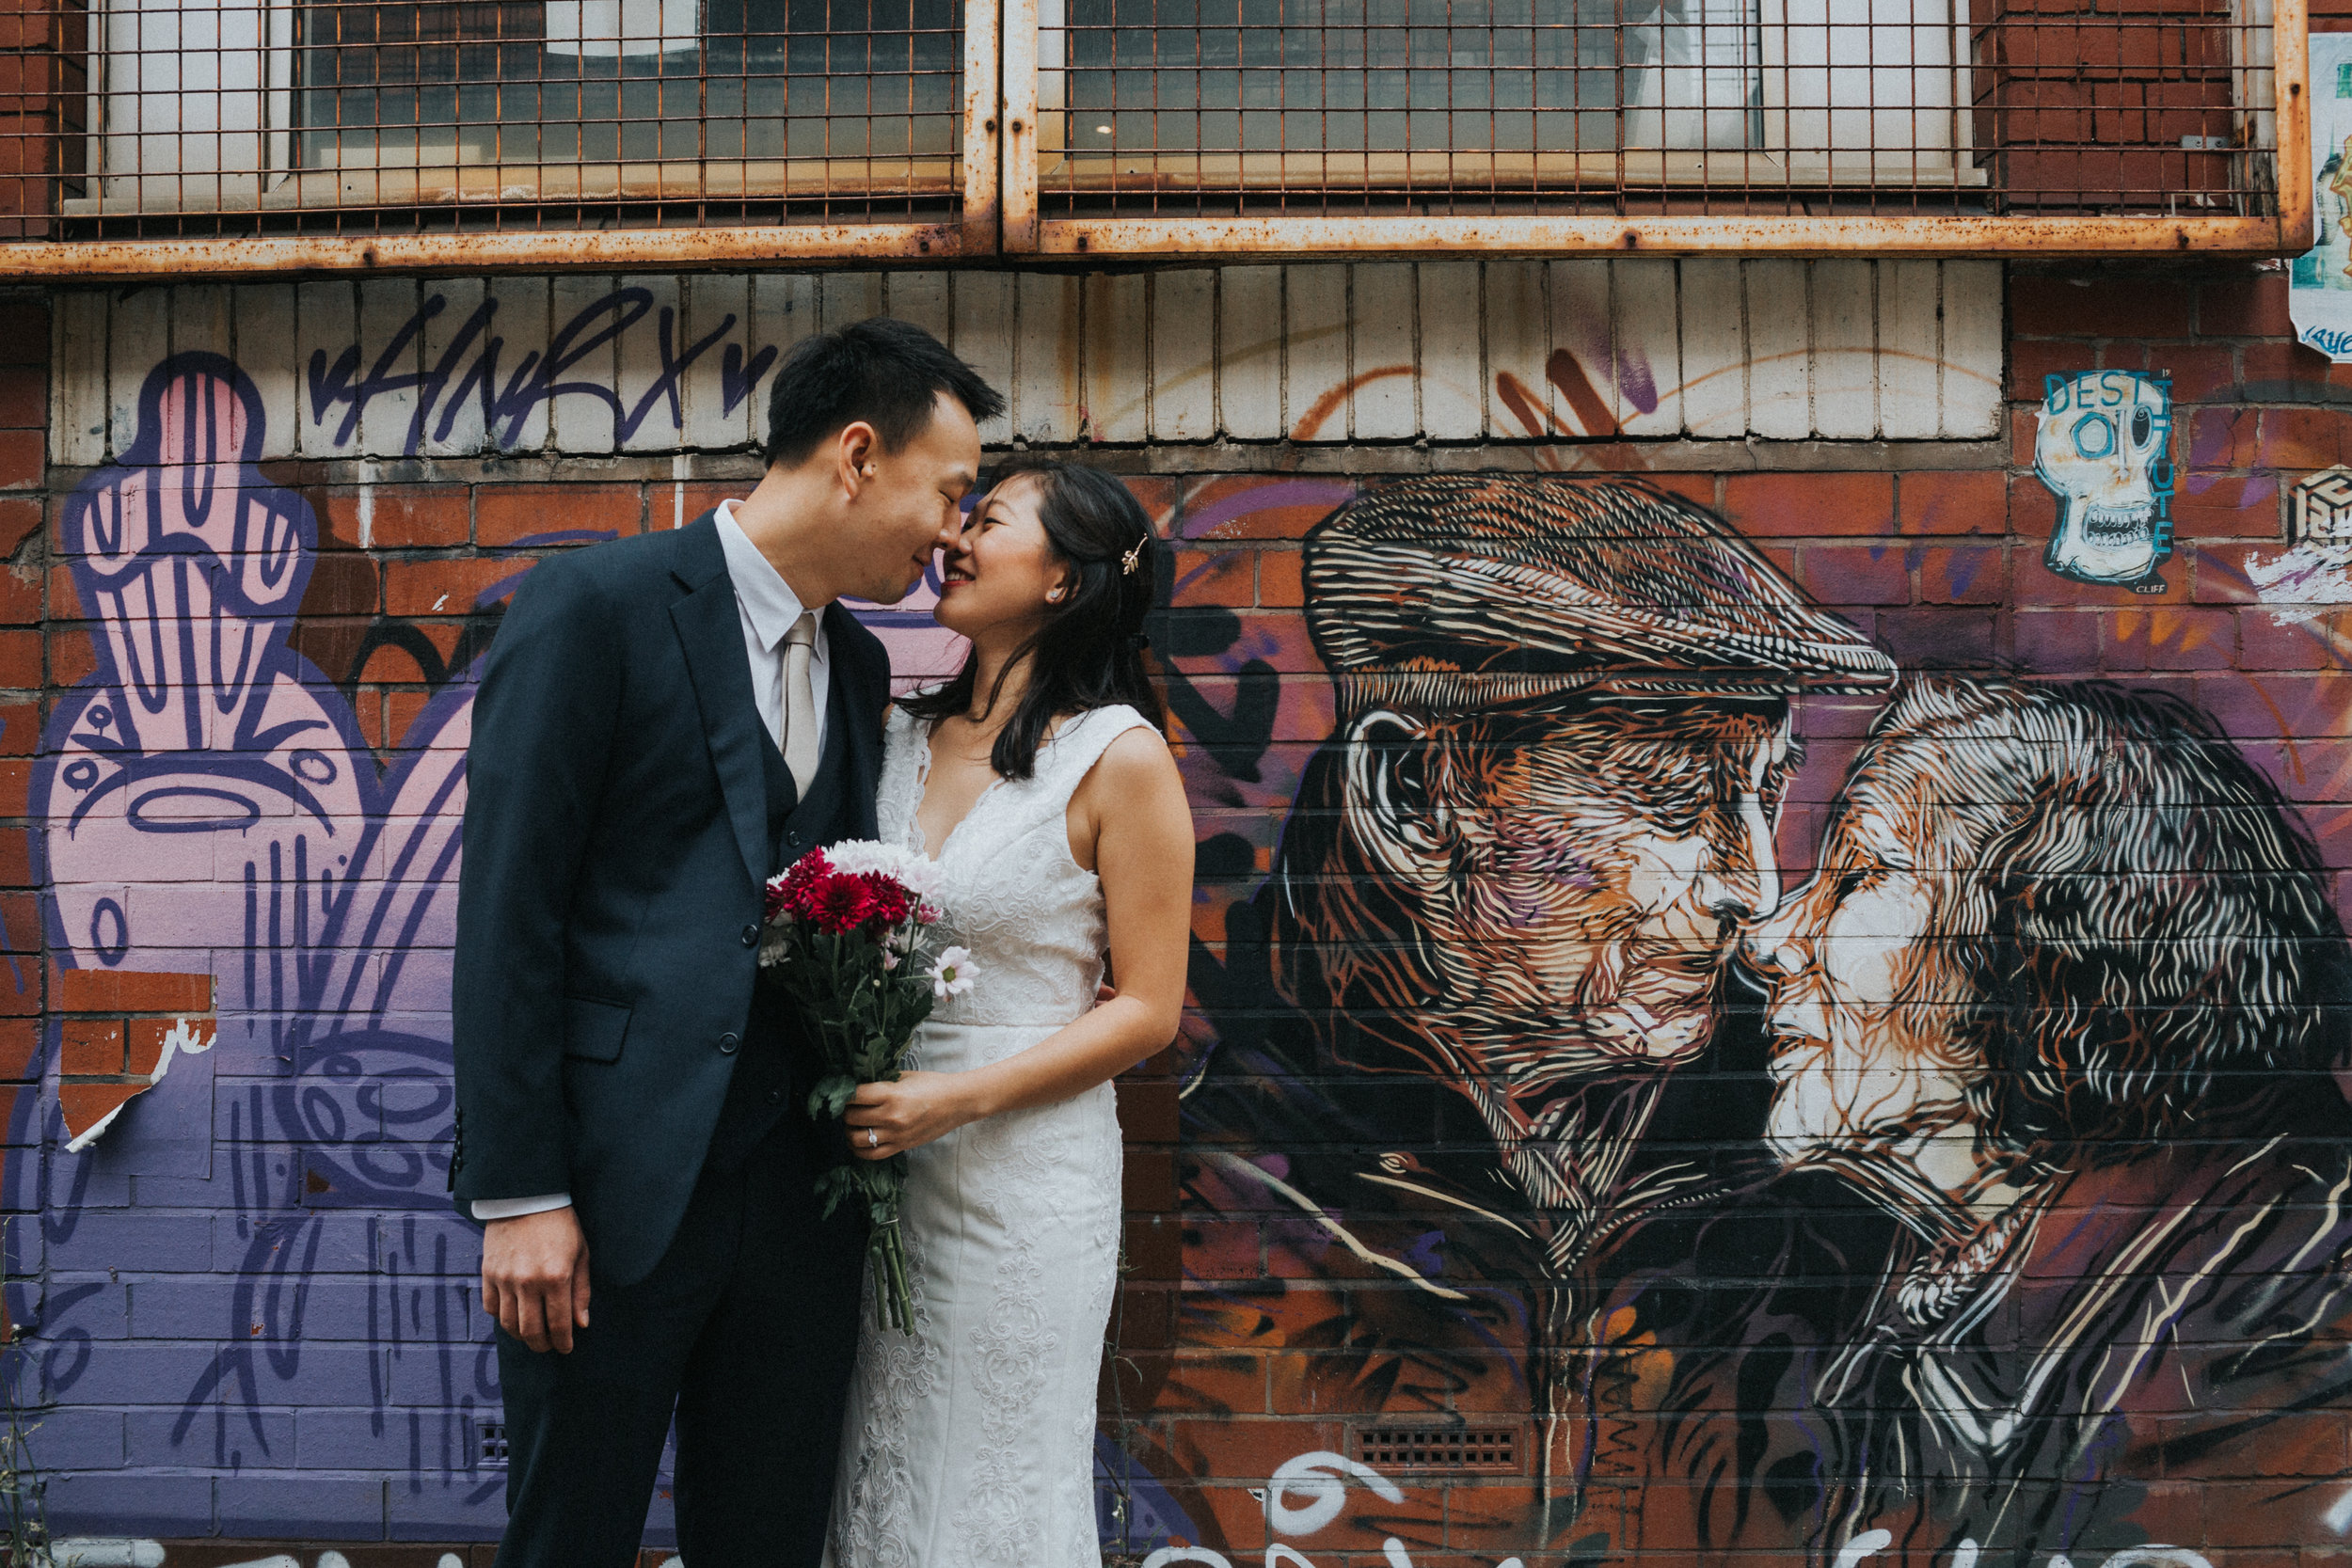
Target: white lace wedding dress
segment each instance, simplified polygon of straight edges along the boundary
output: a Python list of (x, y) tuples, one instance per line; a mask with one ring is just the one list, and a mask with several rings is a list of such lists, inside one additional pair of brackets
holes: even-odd
[[(871, 1279), (851, 1388), (826, 1561), (829, 1568), (1100, 1568), (1092, 1482), (1097, 1380), (1115, 1281), (1121, 1216), (1121, 1142), (1109, 1083), (1059, 1103), (987, 1117), (912, 1152), (901, 1216), (916, 1312), (913, 1337), (874, 1325)], [(942, 846), (939, 942), (972, 951), (974, 989), (942, 1001), (913, 1044), (912, 1066), (950, 1072), (1001, 1059), (1043, 1040), (1093, 1006), (1106, 930), (1098, 878), (1076, 864), (1069, 850), (1065, 810), (1077, 786), (1115, 737), (1147, 721), (1123, 705), (1069, 719), (1040, 751), (1032, 779), (994, 782)], [(929, 770), (928, 727), (892, 710), (878, 806), (881, 837), (924, 850), (915, 818)]]

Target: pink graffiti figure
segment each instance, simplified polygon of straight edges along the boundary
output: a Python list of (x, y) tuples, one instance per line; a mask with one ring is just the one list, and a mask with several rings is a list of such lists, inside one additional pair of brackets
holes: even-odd
[[(99, 668), (53, 720), (34, 784), (34, 814), (44, 817), (54, 940), (77, 967), (214, 974), (228, 1073), (302, 1074), (362, 1032), (381, 1035), (390, 1012), (437, 1011), (441, 1004), (404, 1004), (399, 976), (413, 947), (447, 946), (450, 900), (435, 895), (454, 874), (469, 687), (451, 690), (409, 738), (435, 742), (383, 778), (342, 694), (288, 642), (311, 567), (319, 530), (309, 505), (259, 471), (264, 415), (254, 384), (229, 359), (194, 352), (166, 359), (144, 381), (135, 437), (119, 464), (87, 479), (66, 506), (61, 539), (93, 636)], [(445, 1056), (446, 1025), (408, 1028), (410, 1055)]]

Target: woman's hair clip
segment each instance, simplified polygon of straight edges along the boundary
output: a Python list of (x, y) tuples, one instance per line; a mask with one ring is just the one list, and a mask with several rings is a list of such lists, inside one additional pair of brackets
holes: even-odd
[(1122, 576), (1133, 575), (1139, 567), (1141, 555), (1150, 539), (1149, 535), (1138, 540), (1130, 551), (1126, 552), (1122, 559)]

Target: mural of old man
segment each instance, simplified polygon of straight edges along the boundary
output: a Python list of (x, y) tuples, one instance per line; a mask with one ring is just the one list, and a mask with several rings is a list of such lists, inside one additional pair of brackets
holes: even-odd
[[(1892, 684), (1892, 664), (1701, 508), (1637, 483), (1447, 477), (1404, 482), (1352, 501), (1308, 535), (1304, 568), (1311, 631), (1337, 689), (1338, 727), (1307, 766), (1266, 886), (1227, 920), (1230, 962), (1212, 1004), (1221, 1038), (1186, 1097), (1187, 1204), (1195, 1212), (1263, 1214), (1298, 1238), (1297, 1255), (1269, 1272), (1323, 1275), (1335, 1289), (1297, 1286), (1251, 1300), (1198, 1294), (1184, 1342), (1310, 1345), (1314, 1409), (1542, 1412), (1547, 1398), (1543, 1349), (1595, 1243), (1643, 1209), (1734, 1179), (1736, 1110), (1725, 1096), (1698, 1096), (1713, 1124), (1677, 1119), (1668, 1080), (1705, 1059), (1719, 1034), (1726, 965), (1740, 931), (1779, 904), (1773, 825), (1795, 756), (1788, 699), (1796, 691), (1871, 691)], [(1746, 1148), (1760, 1155), (1761, 1099), (1747, 1098)]]
[[(1611, 1536), (1678, 1539), (1702, 1551), (1804, 1545), (1814, 1560), (2033, 1562), (2193, 1541), (2201, 1550), (2316, 1542), (2340, 1497), (2345, 1410), (2352, 1405), (2352, 1118), (2331, 1071), (2344, 1059), (2352, 958), (2312, 847), (2271, 785), (2200, 714), (2170, 699), (2101, 687), (1917, 681), (1882, 717), (1844, 786), (1813, 883), (1748, 941), (1773, 987), (1771, 1142), (1791, 1171), (1834, 1180), (1899, 1222), (1899, 1242), (1847, 1297), (1856, 1311), (1843, 1323), (1791, 1312), (1782, 1280), (1758, 1279), (1736, 1314), (1694, 1308), (1688, 1265), (1627, 1279), (1596, 1327), (1610, 1343), (1588, 1382), (1590, 1481), (1596, 1500), (1616, 1492)], [(1698, 1227), (1658, 1219), (1688, 1259), (1756, 1222), (1738, 1202)]]

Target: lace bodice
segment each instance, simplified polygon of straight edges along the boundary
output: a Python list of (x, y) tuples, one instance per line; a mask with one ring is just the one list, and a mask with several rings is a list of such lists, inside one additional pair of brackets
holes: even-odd
[[(939, 849), (941, 923), (931, 939), (935, 946), (961, 945), (971, 951), (976, 985), (962, 995), (941, 1000), (931, 1017), (941, 1024), (1064, 1025), (1089, 1008), (1100, 981), (1106, 929), (1099, 879), (1077, 864), (1069, 851), (1067, 807), (1079, 784), (1116, 737), (1148, 721), (1131, 706), (1114, 705), (1068, 719), (1040, 749), (1031, 779), (993, 781)], [(929, 727), (894, 707), (887, 721), (878, 815), (881, 839), (923, 852), (926, 847), (916, 818), (930, 772)]]

